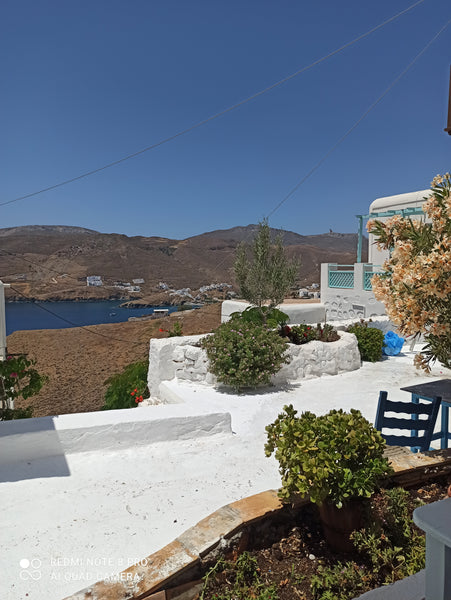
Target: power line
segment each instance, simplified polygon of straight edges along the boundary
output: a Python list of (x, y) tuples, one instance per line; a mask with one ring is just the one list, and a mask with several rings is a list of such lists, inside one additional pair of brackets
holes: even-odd
[[(402, 71), (366, 110), (357, 120), (320, 159), (308, 172), (267, 215), (267, 220), (302, 186), (336, 149), (357, 127), (366, 117), (382, 100), (400, 80), (414, 65), (420, 58), (451, 23), (450, 18), (416, 55)], [(58, 271), (43, 266), (8, 251), (0, 249), (0, 252), (4, 252), (12, 256), (20, 259), (33, 265), (61, 275)], [(49, 310), (42, 307), (41, 308), (76, 327), (79, 326), (63, 318)], [(224, 259), (217, 264), (216, 268), (222, 265), (229, 257), (224, 257)], [(23, 293), (16, 291), (26, 297)], [(246, 236), (249, 240), (250, 235)]]
[[(349, 129), (345, 132), (308, 172), (279, 202), (266, 216), (268, 220), (313, 174), (326, 160), (336, 149), (354, 130), (391, 90), (398, 82), (413, 66), (417, 61), (428, 49), (433, 43), (451, 23), (451, 18), (429, 41), (422, 49), (384, 91), (366, 110)], [(228, 257), (226, 257), (216, 265), (216, 268), (222, 266)], [(244, 241), (250, 241), (251, 232), (249, 232)]]
[(0, 203), (0, 207), (33, 197), (69, 184), (95, 174), (129, 160), (172, 141), (218, 118), (242, 106), (276, 88), (325, 61), (365, 38), (374, 32), (397, 19), (425, 1), (426, 0), (418, 0), (418, 1), (364, 33), (306, 66), (299, 69), (293, 73), (278, 81), (219, 112), (198, 122), (191, 126), (180, 131), (175, 134), (146, 147), (140, 150), (97, 168), (31, 193)]
[(299, 188), (324, 162), (335, 150), (352, 132), (381, 101), (397, 83), (413, 66), (418, 60), (451, 23), (451, 18), (431, 39), (398, 76), (393, 81), (384, 91), (367, 109), (361, 116), (322, 157), (310, 170), (288, 193), (268, 214), (266, 218), (269, 219)]
[[(445, 24), (439, 30), (427, 43), (422, 49), (384, 91), (368, 108), (361, 116), (345, 133), (323, 156), (314, 166), (267, 215), (267, 219), (275, 213), (323, 163), (328, 157), (352, 132), (392, 89), (398, 82), (414, 65), (418, 60), (451, 23), (451, 19)], [(75, 327), (80, 327), (91, 333), (98, 335), (111, 340), (129, 343), (129, 340), (123, 340), (119, 338), (113, 338), (99, 332), (93, 331), (84, 326), (81, 326), (69, 320), (64, 318), (39, 304), (35, 305), (65, 322)], [(10, 288), (16, 292), (29, 300), (27, 296), (15, 288)], [(217, 267), (222, 265), (226, 261), (226, 257), (216, 265)], [(24, 258), (18, 256), (16, 257), (36, 265), (37, 264)], [(3, 251), (14, 256), (11, 252)], [(143, 345), (148, 343), (140, 342)], [(47, 269), (52, 271), (54, 269)]]
[[(59, 315), (53, 311), (45, 307), (38, 303), (34, 302), (33, 301), (33, 305), (46, 312), (56, 317), (62, 321), (76, 328), (82, 329), (92, 334), (105, 338), (109, 340), (127, 343), (130, 346), (130, 340), (121, 339), (112, 337), (97, 331), (92, 330), (85, 326), (73, 322)], [(10, 285), (10, 289), (14, 291), (21, 296), (28, 300), (31, 300), (27, 295)], [(134, 345), (143, 345), (148, 346), (148, 342), (139, 342), (133, 341)]]

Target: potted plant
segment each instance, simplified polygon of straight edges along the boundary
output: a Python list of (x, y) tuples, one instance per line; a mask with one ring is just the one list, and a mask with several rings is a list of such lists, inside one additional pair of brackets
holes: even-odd
[(323, 416), (317, 416), (310, 412), (304, 412), (299, 418), (293, 406), (289, 405), (266, 430), (268, 438), (264, 449), (267, 456), (275, 453), (282, 479), (282, 487), (278, 495), (288, 502), (297, 494), (310, 497), (311, 501), (318, 505), (326, 541), (336, 550), (349, 551), (353, 549), (349, 537), (353, 530), (362, 528), (362, 500), (371, 497), (381, 479), (393, 471), (384, 455), (385, 442), (380, 433), (361, 415), (360, 411), (352, 409), (349, 414), (341, 410), (332, 410)]

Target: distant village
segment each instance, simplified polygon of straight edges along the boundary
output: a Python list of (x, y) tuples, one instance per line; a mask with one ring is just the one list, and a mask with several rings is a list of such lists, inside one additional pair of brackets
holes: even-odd
[[(115, 281), (112, 286), (124, 291), (133, 292), (140, 292), (141, 288), (140, 285), (145, 283), (145, 279), (141, 278), (132, 279), (132, 283), (129, 282)], [(98, 275), (92, 275), (86, 277), (86, 282), (88, 287), (99, 287), (103, 286), (102, 276)]]
[[(171, 296), (177, 296), (185, 298), (195, 302), (201, 302), (204, 295), (215, 291), (226, 292), (229, 299), (237, 297), (237, 293), (232, 290), (233, 285), (226, 283), (217, 283), (201, 286), (198, 290), (197, 294), (193, 295), (191, 288), (172, 289), (166, 282), (159, 282), (158, 289), (167, 293)], [(123, 291), (135, 293), (141, 292), (141, 285), (145, 283), (144, 278), (135, 278), (131, 282), (115, 281), (112, 286)], [(310, 286), (299, 289), (298, 294), (300, 298), (319, 298), (319, 283), (314, 283)], [(88, 287), (100, 287), (104, 285), (101, 275), (91, 275), (86, 277), (86, 283)]]

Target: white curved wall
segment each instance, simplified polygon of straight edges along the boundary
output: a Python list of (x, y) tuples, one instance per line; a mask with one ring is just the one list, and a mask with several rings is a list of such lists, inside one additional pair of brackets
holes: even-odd
[[(174, 379), (214, 385), (218, 382), (208, 370), (208, 360), (205, 350), (199, 347), (193, 346), (202, 336), (186, 336), (184, 337), (150, 340), (148, 383), (151, 397), (156, 400), (161, 398), (160, 385), (166, 381)], [(299, 346), (292, 344), (287, 345), (290, 358), (290, 363), (283, 366), (281, 370), (272, 378), (273, 382), (279, 384), (317, 377), (324, 374), (333, 375), (343, 372), (359, 369), (361, 362), (356, 338), (352, 333), (340, 332), (340, 340), (328, 343), (315, 341)]]

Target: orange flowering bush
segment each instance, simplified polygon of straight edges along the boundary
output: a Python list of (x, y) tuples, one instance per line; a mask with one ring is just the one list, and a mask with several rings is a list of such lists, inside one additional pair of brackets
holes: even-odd
[(415, 357), (415, 364), (428, 372), (431, 363), (437, 360), (444, 366), (451, 369), (451, 174), (435, 177), (431, 185), (431, 193), (423, 205), (423, 209), (430, 222), (425, 223), (396, 215), (384, 222), (378, 221), (368, 221), (367, 230), (378, 238), (376, 243), (378, 247), (391, 250), (391, 256), (383, 265), (384, 272), (372, 277), (372, 287), (376, 298), (384, 303), (389, 317), (398, 327), (401, 333), (406, 336), (417, 336), (423, 332), (427, 343), (423, 351)]

